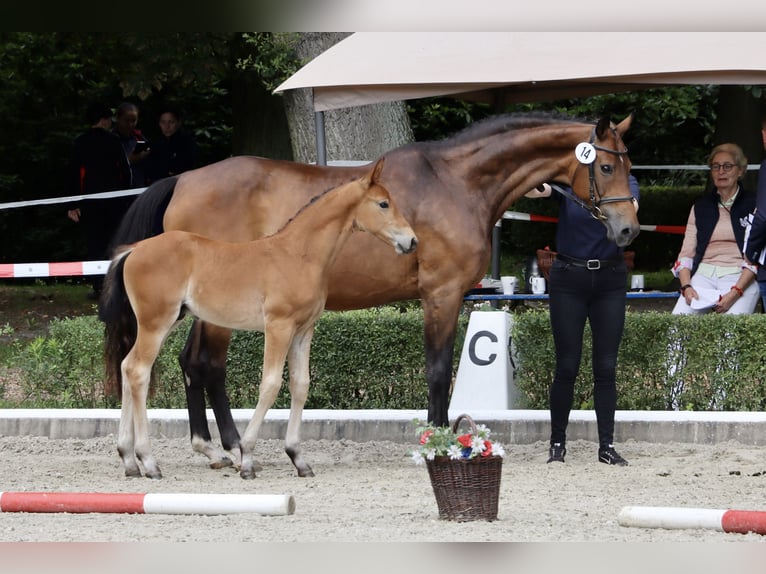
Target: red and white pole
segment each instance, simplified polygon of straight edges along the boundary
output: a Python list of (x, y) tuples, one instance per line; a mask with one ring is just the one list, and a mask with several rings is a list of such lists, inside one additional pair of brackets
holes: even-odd
[(294, 514), (295, 502), (291, 495), (249, 494), (160, 493), (91, 493), (69, 492), (0, 492), (0, 512), (55, 513), (59, 512), (74, 513), (118, 513), (141, 514), (195, 514), (208, 515), (242, 513), (255, 513), (272, 516)]
[(646, 507), (632, 506), (623, 508), (618, 515), (618, 522), (621, 526), (647, 528), (682, 529), (710, 529), (730, 533), (747, 533), (766, 534), (766, 511), (706, 509), (698, 508), (663, 507)]

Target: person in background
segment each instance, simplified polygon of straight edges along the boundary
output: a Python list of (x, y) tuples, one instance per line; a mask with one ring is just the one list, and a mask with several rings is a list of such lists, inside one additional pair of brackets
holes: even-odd
[[(551, 428), (548, 463), (557, 462), (564, 463), (566, 452), (566, 432), (573, 403), (575, 382), (580, 368), (585, 322), (589, 321), (592, 338), (593, 394), (599, 441), (598, 461), (610, 465), (625, 466), (629, 464), (614, 448), (614, 424), (617, 401), (616, 372), (617, 355), (624, 328), (627, 285), (627, 268), (624, 260), (623, 249), (607, 238), (606, 227), (578, 204), (545, 184), (542, 190), (529, 192), (528, 197), (550, 197), (559, 202), (559, 219), (556, 231), (557, 254), (550, 270), (549, 293), (549, 308), (556, 358), (555, 372), (549, 395)], [(631, 174), (629, 182), (634, 205), (638, 211), (639, 189), (637, 180)]]
[(740, 314), (752, 314), (758, 301), (759, 291), (755, 280), (757, 269), (743, 257), (746, 228), (751, 213), (755, 207), (755, 195), (742, 188), (740, 181), (747, 169), (747, 159), (739, 146), (731, 142), (715, 146), (708, 158), (714, 189), (694, 203), (690, 211), (682, 246), (671, 273), (680, 280), (681, 292), (672, 314), (697, 314), (712, 311), (717, 313)]
[[(66, 187), (69, 196), (86, 195), (129, 188), (131, 179), (130, 168), (119, 140), (112, 132), (112, 111), (103, 103), (94, 103), (87, 108), (86, 119), (90, 127), (74, 141), (68, 172)], [(108, 250), (111, 237), (130, 203), (131, 198), (103, 198), (99, 199), (84, 199), (68, 205), (67, 217), (83, 226), (86, 245), (86, 256), (88, 260), (105, 260), (109, 258)], [(98, 299), (103, 282), (103, 276), (95, 275), (91, 278), (93, 289), (88, 298)]]
[(147, 185), (145, 170), (146, 160), (150, 153), (149, 143), (137, 126), (139, 118), (139, 110), (137, 105), (130, 102), (123, 102), (118, 106), (114, 131), (118, 136), (130, 166), (131, 174), (130, 188), (140, 188)]
[[(764, 312), (766, 312), (766, 251), (763, 247), (766, 247), (766, 158), (764, 158), (760, 165), (757, 184), (756, 199), (756, 208), (750, 219), (750, 223), (746, 231), (744, 254), (749, 263), (756, 264), (758, 268), (757, 279)], [(761, 134), (764, 151), (766, 151), (766, 113), (761, 120)]]
[(198, 149), (196, 142), (191, 134), (182, 129), (182, 118), (180, 113), (176, 108), (166, 107), (159, 116), (159, 125), (162, 136), (153, 141), (151, 153), (147, 159), (146, 163), (147, 183), (150, 184), (157, 180), (176, 175), (197, 167)]

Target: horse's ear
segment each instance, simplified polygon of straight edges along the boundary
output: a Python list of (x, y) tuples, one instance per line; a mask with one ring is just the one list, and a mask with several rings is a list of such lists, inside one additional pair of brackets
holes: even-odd
[(616, 132), (620, 135), (621, 139), (625, 133), (630, 127), (634, 117), (634, 112), (631, 112), (625, 119), (616, 126)]
[(385, 162), (385, 157), (381, 157), (376, 163), (372, 171), (371, 180), (373, 183), (377, 183), (379, 181), (381, 172), (382, 172), (383, 166)]
[(596, 135), (599, 140), (603, 140), (606, 134), (608, 129), (610, 128), (611, 124), (610, 118), (607, 116), (603, 116), (598, 122), (596, 128)]

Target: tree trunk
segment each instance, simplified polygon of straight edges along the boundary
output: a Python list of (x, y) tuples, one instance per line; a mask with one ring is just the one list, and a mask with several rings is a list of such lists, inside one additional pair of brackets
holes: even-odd
[[(326, 136), (327, 160), (373, 160), (389, 150), (413, 141), (414, 137), (404, 102), (390, 102), (328, 111), (324, 113)], [(286, 92), (284, 96), (291, 137), (294, 160), (309, 163), (317, 160), (315, 116), (310, 88)], [(303, 33), (296, 48), (298, 58), (307, 62), (349, 35), (348, 33)]]
[[(714, 145), (727, 142), (736, 143), (742, 148), (748, 159), (748, 164), (759, 164), (763, 155), (763, 144), (761, 139), (760, 100), (754, 97), (751, 92), (738, 85), (725, 85), (719, 87), (717, 118)], [(752, 191), (756, 189), (758, 171), (747, 171), (743, 183), (745, 188)]]

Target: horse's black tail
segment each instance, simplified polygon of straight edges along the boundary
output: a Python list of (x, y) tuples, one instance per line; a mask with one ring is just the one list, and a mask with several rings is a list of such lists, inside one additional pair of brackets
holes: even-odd
[(178, 176), (161, 179), (153, 183), (141, 194), (137, 197), (123, 217), (119, 226), (114, 235), (110, 244), (110, 253), (121, 246), (134, 243), (143, 239), (157, 235), (164, 231), (162, 222), (165, 212), (174, 192)]
[(104, 348), (105, 370), (104, 392), (106, 397), (114, 397), (121, 398), (122, 384), (121, 365), (122, 361), (133, 346), (137, 336), (137, 321), (125, 289), (124, 280), (124, 265), (131, 249), (127, 249), (118, 254), (111, 264), (105, 278), (103, 290), (99, 301), (98, 312), (99, 319), (105, 323), (105, 344)]

